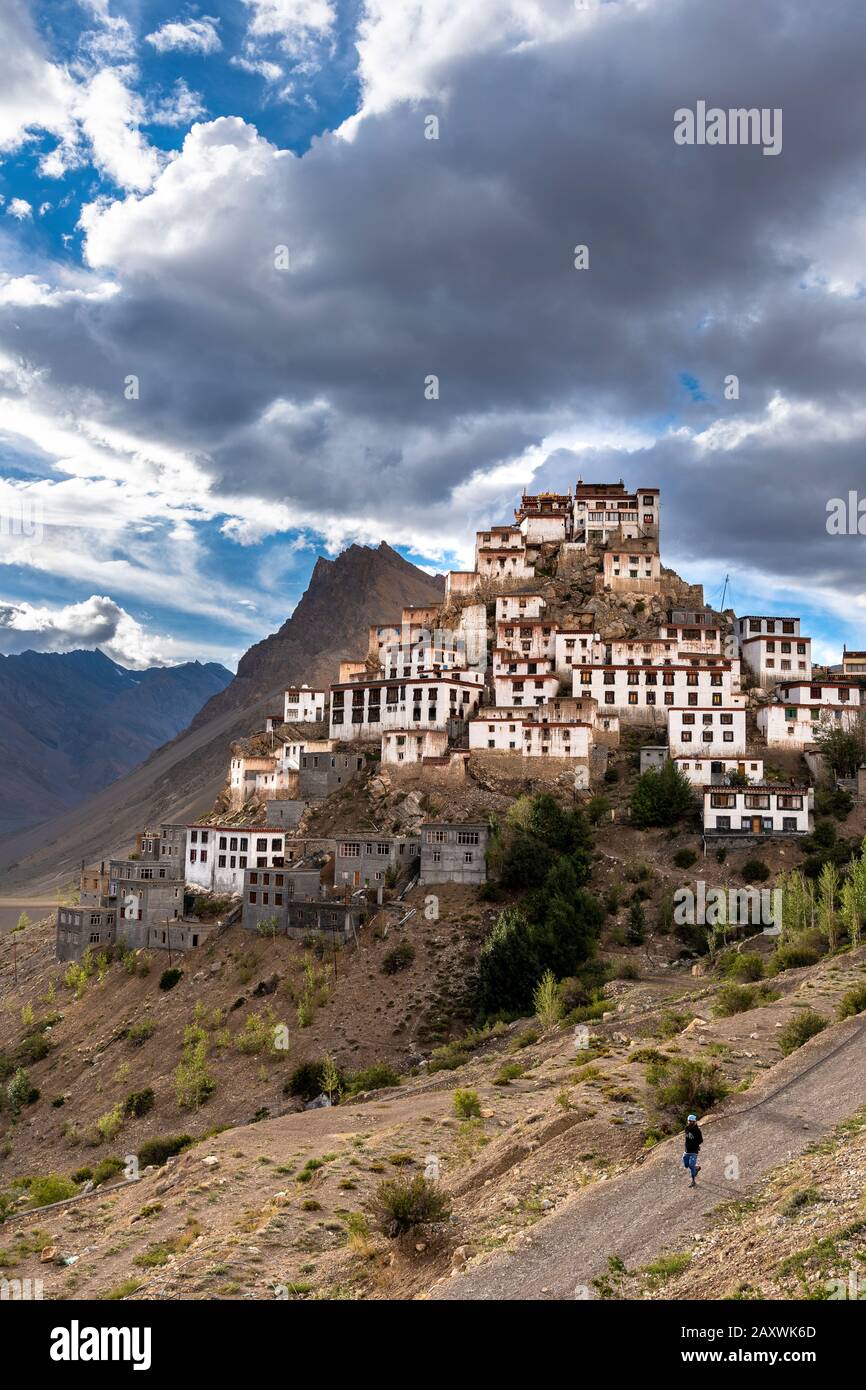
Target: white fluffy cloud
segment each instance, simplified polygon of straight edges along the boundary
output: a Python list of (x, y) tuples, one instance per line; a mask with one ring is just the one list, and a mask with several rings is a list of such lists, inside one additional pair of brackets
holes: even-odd
[(32, 205), (24, 199), (19, 197), (15, 197), (10, 200), (6, 210), (7, 214), (20, 221), (32, 218)]
[(179, 51), (211, 54), (220, 50), (222, 46), (218, 31), (219, 19), (211, 16), (204, 16), (200, 19), (168, 22), (155, 31), (145, 36), (147, 42), (158, 52)]
[(53, 608), (23, 603), (0, 603), (0, 650), (7, 654), (32, 649), (61, 652), (79, 649), (100, 649), (110, 658), (127, 667), (141, 669), (166, 663), (165, 640), (151, 635), (125, 610), (111, 598), (93, 594), (84, 602)]

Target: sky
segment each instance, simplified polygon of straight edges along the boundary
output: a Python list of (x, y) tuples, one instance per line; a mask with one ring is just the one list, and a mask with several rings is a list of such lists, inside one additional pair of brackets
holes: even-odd
[[(866, 10), (861, 0), (725, 0), (333, 0), (228, 0), (200, 5), (129, 0), (5, 0), (0, 17), (0, 653), (98, 646), (129, 667), (196, 659), (234, 664), (247, 647), (283, 623), (304, 591), (317, 555), (383, 539), (429, 571), (470, 567), (475, 529), (508, 520), (522, 490), (567, 489), (580, 477), (662, 489), (662, 561), (695, 582), (742, 613), (800, 614), (820, 661), (866, 645), (863, 536), (827, 533), (827, 505), (866, 490), (864, 54)], [(675, 113), (698, 106), (781, 111), (781, 149), (768, 156), (760, 144), (678, 144)]]

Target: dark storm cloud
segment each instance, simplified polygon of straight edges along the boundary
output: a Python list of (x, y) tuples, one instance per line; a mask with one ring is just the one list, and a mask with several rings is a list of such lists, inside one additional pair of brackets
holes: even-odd
[[(743, 562), (792, 574), (832, 571), (840, 584), (856, 582), (812, 526), (827, 500), (862, 474), (862, 421), (839, 443), (834, 422), (862, 407), (865, 300), (820, 283), (850, 276), (863, 211), (866, 86), (862, 79), (866, 11), (861, 3), (728, 0), (724, 6), (664, 3), (638, 12), (611, 7), (602, 20), (570, 39), (453, 62), (448, 101), (406, 104), (361, 122), (354, 143), (324, 137), (301, 159), (276, 155), (237, 123), (221, 122), (191, 141), (156, 193), (95, 226), (91, 257), (118, 277), (123, 293), (101, 304), (15, 312), (17, 349), (51, 370), (51, 385), (69, 400), (95, 392), (107, 421), (130, 427), (119, 384), (128, 371), (142, 376), (135, 427), (206, 456), (217, 493), (249, 492), (320, 513), (365, 515), (399, 521), (429, 507), (441, 520), (453, 487), (558, 431), (630, 426), (660, 437), (638, 455), (608, 452), (578, 461), (584, 476), (625, 475), (664, 488), (666, 534), (704, 558), (736, 553)], [(708, 105), (783, 108), (784, 144), (777, 158), (746, 147), (677, 147), (673, 140), (673, 112), (702, 98)], [(703, 449), (692, 437), (716, 420), (761, 419), (776, 395), (823, 411), (825, 437), (791, 429), (729, 448)], [(222, 176), (209, 161), (214, 150), (235, 145), (243, 154)], [(292, 273), (273, 270), (274, 246), (290, 246)], [(424, 400), (423, 379), (433, 372), (440, 378), (440, 401)], [(422, 138), (426, 113), (441, 117), (440, 140)], [(589, 245), (590, 270), (572, 269), (573, 247)], [(722, 398), (727, 374), (740, 377), (739, 401)], [(682, 385), (685, 374), (699, 382), (698, 401)], [(691, 433), (666, 437), (669, 420)]]

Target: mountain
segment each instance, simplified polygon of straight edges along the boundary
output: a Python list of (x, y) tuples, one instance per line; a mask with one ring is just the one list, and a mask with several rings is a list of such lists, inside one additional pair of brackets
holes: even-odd
[(403, 606), (442, 603), (444, 596), (444, 577), (425, 574), (383, 542), (376, 548), (352, 545), (334, 560), (318, 557), (308, 588), (291, 616), (278, 631), (250, 648), (238, 664), (236, 677), (226, 689), (209, 701), (196, 717), (195, 727), (226, 711), (244, 708), (250, 701), (295, 679), (320, 687), (335, 679), (341, 659), (361, 659), (367, 655), (367, 630), (370, 625), (398, 619)]
[[(333, 560), (318, 558), (306, 591), (292, 615), (278, 631), (252, 647), (241, 660), (237, 675), (199, 710), (189, 727), (151, 754), (146, 761), (69, 811), (19, 833), (0, 837), (0, 870), (3, 892), (13, 888), (41, 892), (68, 883), (82, 859), (95, 860), (128, 848), (137, 830), (160, 821), (188, 821), (210, 809), (225, 780), (230, 742), (263, 727), (264, 714), (282, 706), (282, 690), (290, 683), (325, 684), (336, 678), (340, 659), (365, 657), (370, 624), (398, 620), (403, 606), (440, 603), (444, 595), (444, 577), (427, 575), (382, 542), (378, 547), (351, 546)], [(176, 733), (176, 724), (163, 732)]]
[(231, 673), (220, 665), (193, 663), (134, 671), (117, 664), (100, 651), (78, 650), (66, 653), (25, 652), (19, 655), (0, 656), (0, 833), (20, 830), (71, 808), (136, 766), (167, 739), (184, 729), (203, 704), (232, 681)]

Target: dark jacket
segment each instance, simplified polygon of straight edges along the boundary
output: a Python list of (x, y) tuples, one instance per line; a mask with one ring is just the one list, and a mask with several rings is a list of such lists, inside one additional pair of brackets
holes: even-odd
[(703, 1142), (703, 1135), (696, 1121), (686, 1124), (685, 1133), (685, 1152), (695, 1154), (699, 1152), (700, 1147)]

